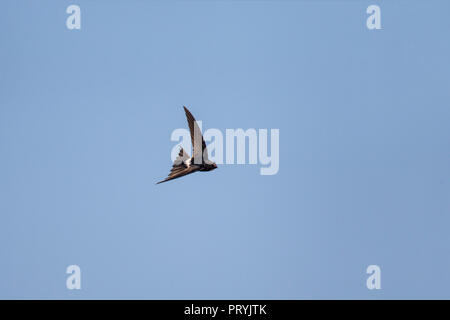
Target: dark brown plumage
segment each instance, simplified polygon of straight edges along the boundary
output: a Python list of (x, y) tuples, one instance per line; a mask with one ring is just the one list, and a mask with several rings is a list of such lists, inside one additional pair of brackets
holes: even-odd
[(178, 156), (174, 162), (171, 171), (166, 179), (165, 179), (156, 183), (159, 184), (171, 180), (199, 171), (210, 171), (216, 169), (217, 165), (209, 160), (206, 145), (197, 122), (189, 110), (183, 105), (187, 119), (188, 125), (189, 126), (193, 153), (192, 157), (190, 157), (185, 150), (181, 148)]

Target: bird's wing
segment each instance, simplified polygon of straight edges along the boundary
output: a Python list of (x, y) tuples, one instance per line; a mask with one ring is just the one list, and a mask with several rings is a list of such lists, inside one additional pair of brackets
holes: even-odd
[(202, 154), (203, 158), (203, 159), (208, 160), (208, 155), (206, 145), (202, 135), (199, 127), (195, 119), (189, 110), (184, 106), (182, 107), (184, 108), (186, 115), (188, 124), (190, 131), (191, 141), (193, 149), (193, 156), (195, 157), (199, 155), (200, 154)]
[(187, 175), (199, 170), (198, 166), (190, 166), (192, 167), (183, 168), (185, 169), (182, 168), (174, 170), (174, 168), (172, 168), (171, 172), (167, 178), (163, 180), (156, 183), (157, 184), (159, 184), (165, 182)]
[(177, 166), (183, 165), (186, 160), (190, 158), (189, 154), (181, 147), (180, 146), (180, 150), (178, 155), (173, 164), (173, 168), (172, 169), (176, 167)]
[(174, 162), (171, 171), (166, 179), (165, 179), (161, 181), (157, 182), (157, 184), (178, 178), (183, 176), (194, 172), (198, 170), (198, 167), (195, 167), (186, 165), (185, 161), (190, 158), (183, 148), (181, 148), (178, 156)]

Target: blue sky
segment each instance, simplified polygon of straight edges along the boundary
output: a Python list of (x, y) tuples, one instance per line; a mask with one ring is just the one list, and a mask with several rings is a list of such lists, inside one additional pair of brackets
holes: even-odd
[[(450, 195), (450, 45), (447, 1), (184, 1), (6, 1), (1, 2), (0, 24), (0, 298), (87, 299), (99, 298), (176, 299), (274, 299), (335, 298), (340, 299), (449, 298), (450, 274)], [(199, 173), (158, 186), (154, 184), (169, 173), (172, 130), (187, 127), (182, 105), (187, 105), (198, 120), (203, 120), (203, 128), (276, 128), (280, 130), (280, 170), (276, 176), (260, 176), (259, 165), (224, 165), (211, 173)], [(382, 30), (366, 29), (366, 6), (376, 3), (381, 7)], [(81, 266), (82, 290), (66, 290), (66, 267), (73, 264)], [(366, 289), (366, 267), (373, 264), (380, 265), (382, 290)], [(69, 4), (81, 6), (81, 30), (68, 30), (65, 23)]]

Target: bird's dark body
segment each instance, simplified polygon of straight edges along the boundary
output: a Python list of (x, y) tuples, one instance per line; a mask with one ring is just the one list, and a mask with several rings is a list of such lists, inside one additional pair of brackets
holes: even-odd
[[(165, 179), (157, 183), (157, 184), (182, 177), (183, 176), (199, 171), (210, 171), (216, 169), (217, 165), (209, 160), (205, 143), (195, 119), (186, 107), (184, 107), (190, 131), (192, 145), (193, 147), (193, 155), (191, 158), (183, 148), (181, 148), (178, 156), (174, 162), (169, 176)], [(201, 146), (198, 141), (194, 141), (194, 137), (201, 137)]]

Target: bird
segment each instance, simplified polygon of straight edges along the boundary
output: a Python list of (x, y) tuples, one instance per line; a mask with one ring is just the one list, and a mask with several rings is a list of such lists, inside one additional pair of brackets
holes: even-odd
[(211, 171), (217, 168), (217, 164), (208, 159), (208, 155), (207, 148), (199, 127), (195, 119), (189, 110), (184, 106), (183, 106), (186, 116), (190, 132), (192, 147), (192, 157), (190, 157), (186, 151), (181, 147), (178, 155), (174, 162), (168, 177), (163, 180), (156, 183), (158, 184), (182, 177), (189, 174), (199, 171)]

